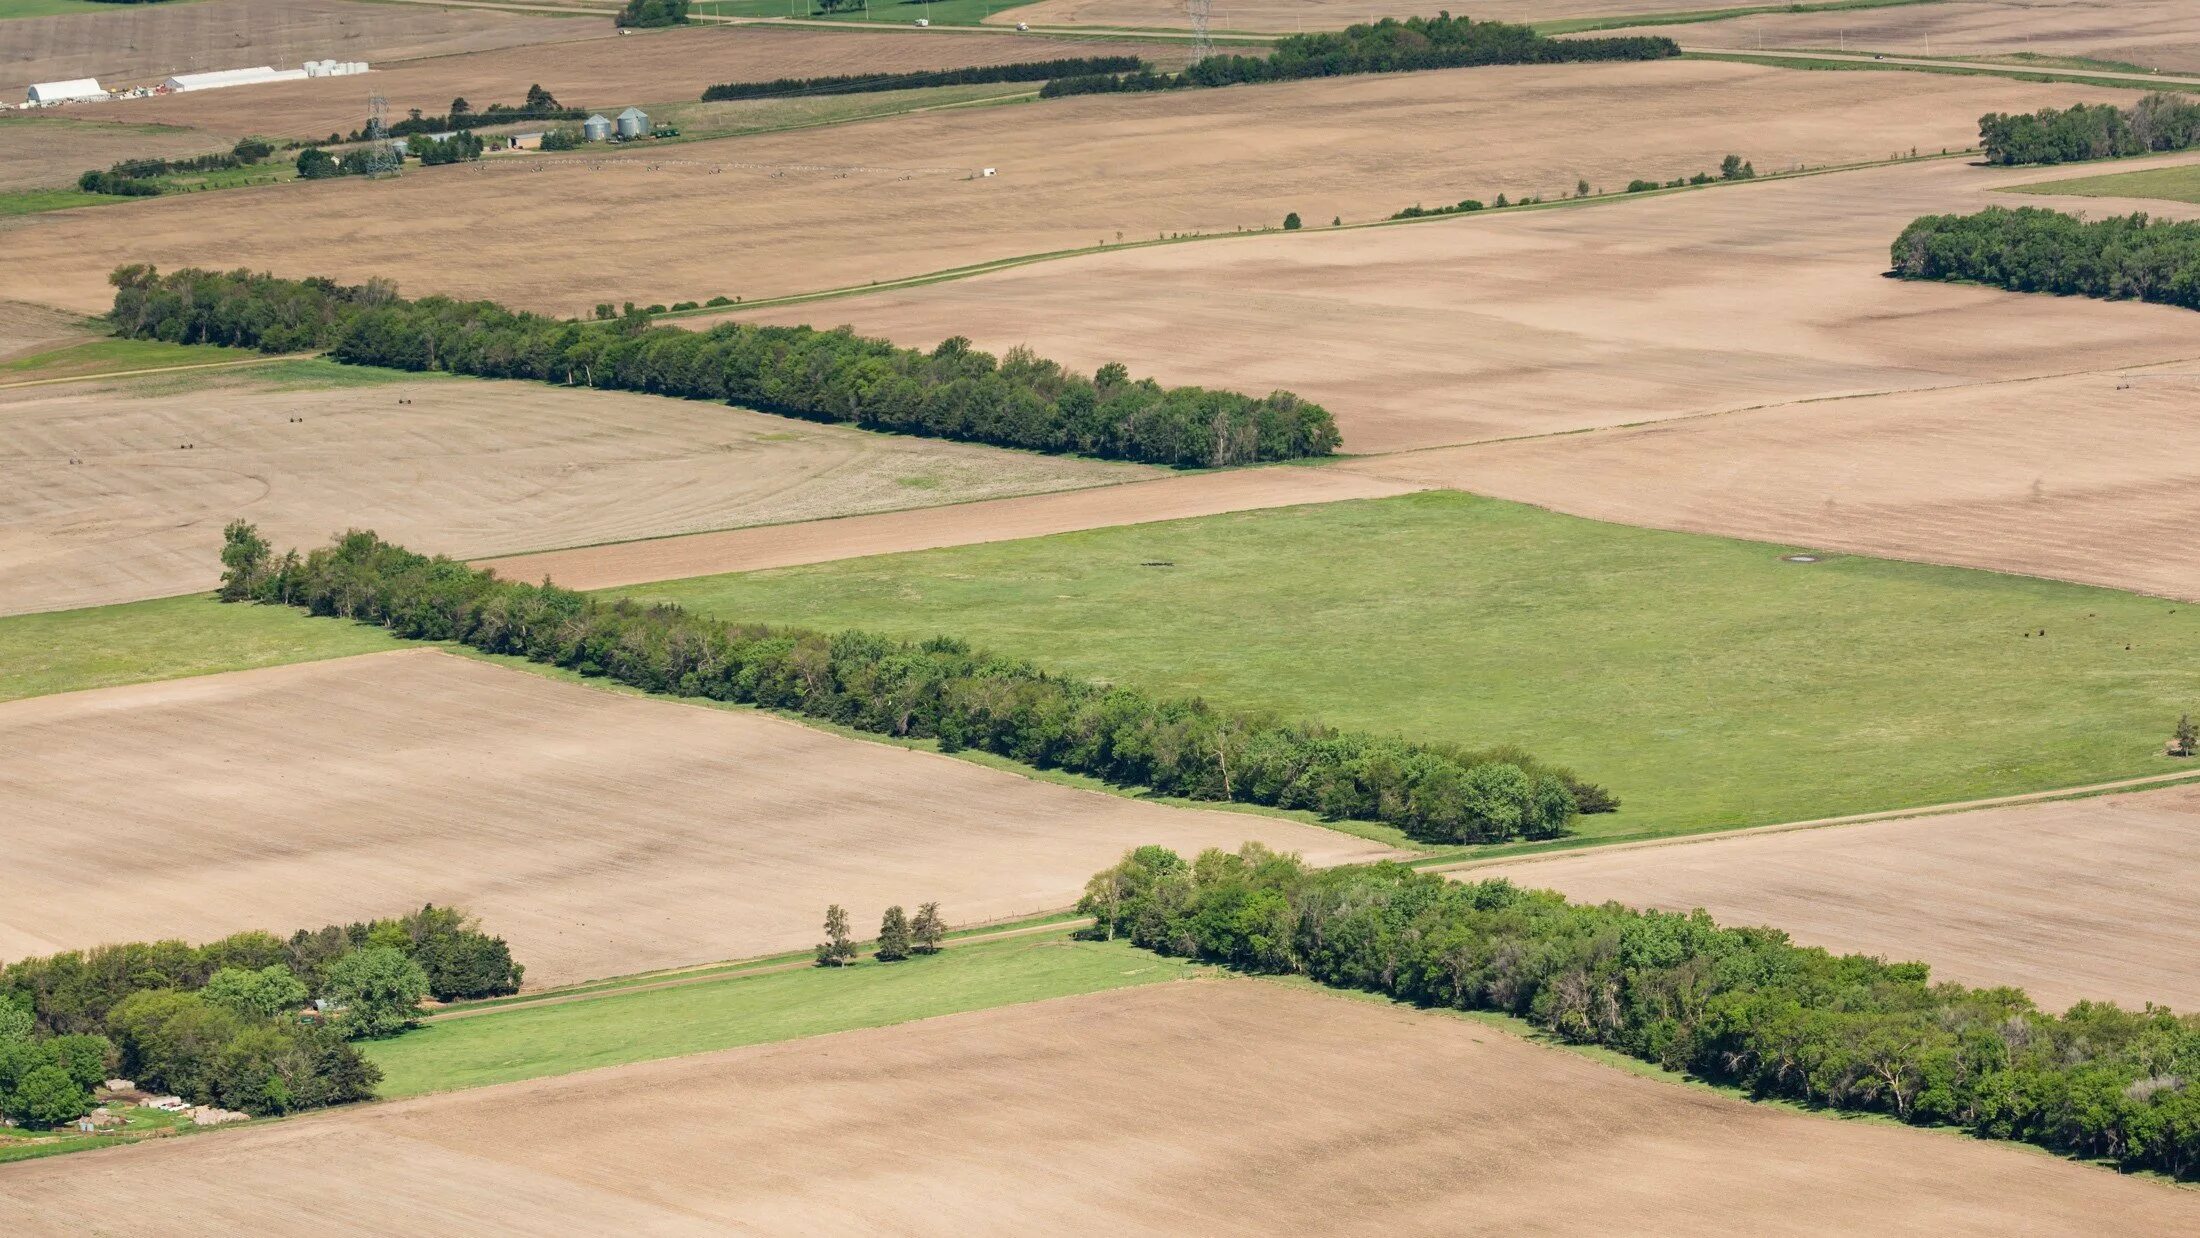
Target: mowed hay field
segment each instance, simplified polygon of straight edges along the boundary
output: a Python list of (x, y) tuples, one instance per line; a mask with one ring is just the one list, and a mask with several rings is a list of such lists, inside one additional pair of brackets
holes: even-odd
[(2136, 65), (2169, 73), (2200, 73), (2200, 8), (2185, 0), (1940, 0), (1929, 4), (1809, 13), (1774, 13), (1675, 27), (1650, 27), (1609, 33), (1667, 35), (1692, 48), (1747, 51), (1759, 48), (1840, 49), (1940, 58), (2021, 55), (2078, 57)]
[(0, 363), (99, 338), (97, 326), (78, 316), (21, 301), (0, 300)]
[[(127, 1228), (153, 1197), (172, 1224), (276, 1234), (325, 1232), (328, 1215), (369, 1216), (381, 1230), (498, 1232), (1032, 1234), (1782, 1234), (1929, 1233), (1978, 1236), (2188, 1232), (2200, 1225), (2200, 1194), (1960, 1137), (1869, 1122), (1841, 1122), (1675, 1086), (1453, 1018), (1248, 979), (1179, 981), (374, 1106), (238, 1131), (10, 1167), (0, 1226), (26, 1236)], [(817, 1172), (789, 1166), (798, 1149)]]
[(1987, 171), (1954, 159), (1572, 207), (1333, 233), (1282, 235), (1082, 257), (911, 289), (746, 313), (761, 322), (829, 318), (913, 344), (959, 330), (990, 350), (1024, 344), (1077, 367), (1120, 356), (1168, 358), (1164, 379), (1247, 390), (1291, 389), (1335, 411), (1348, 452), (1370, 453), (1564, 431), (1827, 397), (2027, 378), (2184, 359), (2200, 353), (2192, 312), (2164, 306), (2051, 297), (1885, 279), (1890, 243), (1915, 216), (2008, 202), (1992, 188), (2041, 180), (2039, 169)]
[[(281, 362), (271, 370), (227, 371), (216, 376), (45, 386), (0, 393), (0, 414), (11, 431), (0, 447), (0, 469), (20, 483), (0, 490), (0, 614), (95, 605), (209, 589), (218, 577), (221, 530), (231, 519), (253, 520), (280, 546), (316, 547), (347, 528), (367, 528), (422, 552), (491, 555), (1132, 481), (1163, 475), (1151, 467), (1009, 451), (808, 423), (704, 402), (523, 383), (458, 379), (370, 382), (391, 372)], [(303, 373), (296, 390), (265, 376)]]
[(2160, 749), (2200, 673), (2200, 609), (2049, 581), (1845, 556), (1808, 564), (1782, 561), (1790, 547), (1608, 525), (1447, 490), (1395, 498), (1319, 504), (635, 587), (623, 593), (743, 620), (871, 629), (917, 639), (942, 631), (1067, 672), (1376, 731), (1482, 747), (1513, 742), (1611, 788), (1624, 808), (1577, 823), (1593, 838), (1657, 835), (1958, 801), (2169, 771)]
[[(593, 108), (608, 116), (627, 106), (694, 102), (708, 85), (725, 82), (949, 68), (1085, 55), (1139, 55), (1172, 65), (1185, 59), (1183, 48), (1169, 44), (1092, 43), (1018, 35), (929, 33), (902, 28), (874, 32), (716, 25), (615, 35), (606, 17), (559, 22), (576, 35), (570, 42), (389, 62), (368, 75), (189, 93), (158, 99), (132, 100), (82, 109), (87, 115), (124, 116), (218, 129), (315, 138), (362, 127), (367, 93), (383, 94), (395, 118), (413, 107), (440, 116), (454, 96), (464, 96), (479, 110), (494, 102), (518, 105), (532, 84), (541, 84), (567, 106)], [(412, 6), (376, 4), (372, 8), (404, 12)]]
[(859, 929), (875, 925), (884, 906), (938, 901), (952, 922), (965, 923), (1068, 907), (1090, 875), (1136, 844), (1161, 843), (1189, 852), (1256, 839), (1324, 863), (1386, 855), (1384, 847), (1344, 834), (1258, 815), (1184, 810), (1060, 786), (932, 754), (843, 738), (781, 719), (605, 692), (426, 648), (358, 658), (19, 701), (0, 706), (0, 786), (15, 832), (0, 884), (0, 960), (131, 939), (210, 939), (253, 926), (274, 931), (402, 913), (430, 901), (467, 907), (510, 942), (531, 987), (808, 947), (828, 902), (845, 904)]
[(1620, 847), (1459, 871), (1462, 880), (1504, 877), (1524, 887), (1554, 889), (1578, 901), (1623, 903), (1680, 911), (1703, 908), (1724, 924), (1770, 924), (1807, 945), (1929, 963), (1935, 977), (1983, 987), (2011, 985), (2025, 989), (2043, 1009), (2058, 1011), (2079, 1000), (2110, 1000), (2135, 1010), (2151, 1002), (2185, 1012), (2200, 1007), (2200, 908), (2190, 896), (2200, 878), (2200, 789), (2188, 786), (2133, 794), (1649, 847)]
[[(1715, 168), (1724, 153), (1742, 152), (1764, 171), (1968, 145), (1981, 112), (2129, 98), (2131, 93), (1954, 76), (1814, 73), (1723, 63), (1668, 62), (1471, 69), (940, 111), (804, 132), (687, 143), (657, 151), (506, 159), (408, 173), (394, 182), (300, 183), (29, 217), (5, 232), (0, 272), (55, 305), (96, 313), (111, 303), (107, 275), (121, 262), (227, 266), (242, 252), (281, 276), (393, 277), (405, 292), (487, 296), (545, 311), (584, 314), (602, 300), (652, 302), (794, 293), (903, 277), (1004, 257), (1179, 233), (1278, 226), (1290, 210), (1310, 221), (1383, 219), (1410, 204), (1571, 192), (1578, 178), (1615, 190), (1637, 175), (1669, 178)], [(989, 344), (1066, 340), (1079, 364), (1147, 358), (1173, 383), (1210, 376), (1263, 392), (1276, 385), (1257, 368), (1287, 350), (1331, 392), (1366, 394), (1339, 382), (1363, 364), (1418, 390), (1434, 357), (1493, 342), (1459, 330), (1458, 300), (1491, 301), (1494, 283), (1603, 298), (1616, 253), (1646, 260), (1642, 238), (1592, 240), (1627, 224), (1604, 214), (1595, 220), (1330, 238), (1293, 237), (1166, 247), (930, 290), (924, 296), (985, 301), (983, 308), (943, 305), (920, 334), (969, 334)], [(1713, 270), (1698, 249), (1724, 239), (1718, 210), (1691, 196), (1659, 214), (1680, 229), (1663, 248), (1688, 248), (1646, 279)], [(1753, 199), (1759, 242), (1802, 246), (1832, 222), (1781, 200)], [(785, 310), (794, 320), (902, 326), (896, 301), (865, 298)], [(1412, 364), (1356, 335), (1370, 310), (1379, 341), (1415, 331), (1441, 338)], [(1843, 198), (1838, 214), (1869, 210), (1874, 234), (1894, 212), (1881, 181)], [(1721, 270), (1717, 305), (1755, 304), (1746, 280)], [(1279, 349), (1276, 341), (1321, 327), (1326, 347)], [(1291, 284), (1271, 289), (1256, 269), (1279, 254)], [(1524, 244), (1506, 236), (1541, 227), (1565, 237)], [(1050, 304), (1038, 287), (1096, 288)], [(1257, 341), (1227, 339), (1235, 323), (1258, 331)], [(837, 47), (875, 36), (819, 33)], [(1371, 288), (1393, 299), (1379, 308), (1362, 304)], [(1522, 378), (1547, 402), (1543, 374)], [(1299, 310), (1280, 322), (1266, 316), (1285, 303)], [(1451, 409), (1456, 390), (1424, 393)], [(1683, 367), (1702, 382), (1699, 357)]]
[[(1211, 16), (1212, 29), (1285, 34), (1339, 29), (1380, 17), (1434, 16), (1434, 11), (1415, 4), (1371, 3), (1366, 0), (1216, 0)], [(1166, 0), (1042, 0), (995, 13), (984, 20), (994, 25), (1024, 22), (1037, 26), (1061, 25), (1139, 29), (1190, 29), (1191, 21), (1184, 5)], [(1675, 11), (1675, 0), (1490, 0), (1472, 7), (1473, 19), (1528, 23), (1576, 18), (1627, 16)], [(1743, 6), (1743, 0), (1706, 0), (1698, 6), (1704, 10)]]
[[(19, 96), (30, 83), (93, 76), (110, 88), (155, 83), (174, 73), (266, 65), (289, 68), (311, 59), (383, 61), (515, 46), (606, 34), (601, 23), (481, 7), (370, 3), (359, 0), (197, 0), (186, 4), (119, 4), (96, 11), (0, 21), (0, 94)], [(350, 78), (362, 101), (372, 79)]]
[(1598, 519), (2057, 578), (2200, 601), (2200, 560), (2176, 551), (2200, 523), (2200, 381), (2189, 362), (2162, 368), (1924, 390), (1776, 407), (1667, 423), (1365, 459), (1341, 467), (1401, 483), (1456, 487)]
[(85, 170), (102, 169), (126, 158), (181, 158), (227, 150), (234, 142), (233, 136), (206, 133), (183, 127), (116, 120), (98, 121), (49, 113), (44, 115), (0, 115), (0, 191), (42, 187), (72, 186)]

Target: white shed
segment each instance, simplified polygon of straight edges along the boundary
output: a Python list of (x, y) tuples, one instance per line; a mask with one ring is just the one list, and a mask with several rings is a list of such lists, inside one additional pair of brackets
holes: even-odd
[(70, 101), (107, 98), (108, 92), (94, 79), (76, 79), (72, 80), (32, 84), (27, 91), (27, 102), (35, 104), (46, 104)]
[(277, 70), (270, 66), (253, 67), (173, 75), (164, 84), (167, 90), (180, 92), (305, 79), (309, 76), (305, 69)]

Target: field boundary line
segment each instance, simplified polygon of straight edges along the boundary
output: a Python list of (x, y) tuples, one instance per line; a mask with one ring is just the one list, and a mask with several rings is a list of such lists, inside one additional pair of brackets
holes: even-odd
[(1742, 837), (1805, 831), (1954, 814), (1990, 808), (2086, 798), (2104, 794), (2200, 781), (2200, 767), (2059, 789), (1756, 826), (1566, 848), (1529, 853), (1462, 860), (1425, 866), (1420, 871), (1446, 874), (1482, 868), (1554, 861), (1575, 856), (1717, 842)]
[(187, 371), (248, 367), (290, 360), (308, 360), (321, 356), (320, 352), (300, 352), (221, 362), (196, 363), (56, 377), (0, 383), (0, 390), (6, 390), (104, 379), (133, 377)]
[(2200, 77), (2181, 74), (2134, 73), (2112, 70), (2077, 70), (2002, 64), (1969, 60), (1796, 50), (1683, 47), (1684, 58), (1778, 65), (1784, 62), (1798, 62), (1808, 69), (1813, 62), (1878, 69), (1971, 74), (2127, 88), (2151, 85), (2200, 87)]

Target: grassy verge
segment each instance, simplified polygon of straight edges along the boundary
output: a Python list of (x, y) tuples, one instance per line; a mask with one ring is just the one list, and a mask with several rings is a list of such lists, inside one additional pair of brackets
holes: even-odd
[[(73, 691), (334, 658), (403, 647), (404, 643), (380, 629), (346, 622), (315, 619), (288, 608), (221, 604), (205, 594), (152, 601), (0, 618), (0, 701)], [(210, 543), (219, 542), (217, 529), (209, 533)]]
[(1773, 4), (1573, 19), (1560, 19), (1530, 23), (1540, 34), (1557, 35), (1639, 27), (1696, 24), (1767, 14), (1799, 14), (1861, 10), (1939, 3), (1943, 0), (1826, 0), (1816, 3)]
[(85, 1134), (72, 1127), (43, 1131), (16, 1129), (0, 1130), (0, 1164), (113, 1146), (164, 1133), (189, 1133), (196, 1129), (185, 1115), (132, 1105), (117, 1107), (124, 1123), (116, 1134)]
[(1067, 672), (1373, 730), (1479, 746), (1512, 741), (1608, 785), (1626, 801), (1623, 812), (1583, 819), (1584, 843), (1923, 806), (2166, 772), (2159, 750), (2200, 672), (2200, 610), (2127, 593), (1978, 571), (1832, 554), (1806, 566), (1782, 560), (1791, 547), (1598, 523), (1452, 491), (1245, 513), (636, 587), (619, 592), (741, 618), (921, 638), (942, 631)]
[(182, 345), (156, 341), (121, 339), (98, 339), (59, 348), (0, 363), (0, 383), (55, 378), (91, 377), (140, 369), (257, 360), (263, 355), (253, 350), (206, 345)]
[(893, 1024), (943, 1015), (1183, 978), (1206, 969), (1134, 950), (1126, 942), (1075, 942), (1064, 932), (952, 947), (939, 955), (888, 965), (869, 960), (841, 969), (803, 968), (498, 1012), (427, 1025), (392, 1039), (367, 1045), (367, 1053), (386, 1073), (379, 1095), (394, 1098)]
[(89, 193), (69, 188), (31, 189), (0, 192), (0, 217), (25, 215), (91, 206), (109, 205), (134, 200), (111, 195)]
[(1026, 6), (1016, 0), (878, 0), (825, 13), (817, 0), (698, 0), (691, 6), (695, 13), (711, 16), (764, 18), (785, 17), (898, 26), (907, 26), (922, 18), (934, 25), (980, 25), (991, 15)]
[(2008, 187), (2004, 192), (2059, 196), (2138, 198), (2156, 199), (2200, 204), (2200, 163), (2140, 170)]

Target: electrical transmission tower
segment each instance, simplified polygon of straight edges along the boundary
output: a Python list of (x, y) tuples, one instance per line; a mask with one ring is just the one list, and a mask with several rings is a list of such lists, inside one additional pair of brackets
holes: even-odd
[(1213, 47), (1210, 32), (1213, 5), (1212, 0), (1186, 0), (1187, 10), (1191, 20), (1193, 32), (1192, 58), (1195, 63), (1213, 54)]
[(367, 126), (367, 134), (370, 144), (366, 149), (367, 175), (374, 177), (394, 176), (400, 171), (401, 158), (389, 139), (388, 131), (386, 99), (378, 93), (370, 97), (370, 113)]

